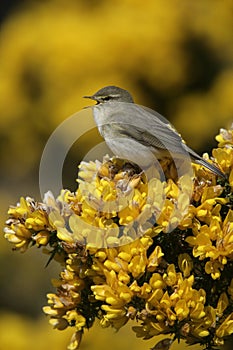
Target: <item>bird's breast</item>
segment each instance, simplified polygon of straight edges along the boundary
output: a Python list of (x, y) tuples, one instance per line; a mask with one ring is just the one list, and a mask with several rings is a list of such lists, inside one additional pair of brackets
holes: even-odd
[(102, 105), (98, 105), (93, 108), (93, 111), (94, 119), (100, 133), (104, 138), (113, 136), (114, 130), (113, 124), (115, 123), (114, 112), (114, 108), (110, 109), (112, 108), (109, 106)]

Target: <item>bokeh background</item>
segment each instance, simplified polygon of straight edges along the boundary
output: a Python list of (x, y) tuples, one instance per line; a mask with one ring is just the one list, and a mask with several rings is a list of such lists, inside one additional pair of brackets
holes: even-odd
[[(40, 158), (47, 139), (55, 128), (64, 120), (87, 105), (87, 100), (81, 99), (83, 95), (91, 94), (106, 85), (118, 85), (131, 91), (137, 102), (156, 110), (168, 118), (181, 133), (188, 144), (201, 154), (217, 146), (214, 138), (220, 127), (228, 127), (233, 120), (233, 2), (214, 0), (191, 1), (187, 0), (118, 0), (114, 1), (104, 0), (2, 0), (0, 4), (0, 209), (0, 223), (3, 228), (9, 205), (16, 203), (21, 195), (29, 195), (39, 200), (38, 173)], [(60, 332), (51, 329), (40, 308), (46, 304), (46, 293), (52, 291), (50, 279), (59, 273), (55, 262), (44, 268), (48, 258), (36, 247), (24, 254), (13, 252), (1, 234), (0, 243), (0, 349), (16, 350), (39, 349), (65, 349), (70, 335), (69, 331)], [(117, 333), (112, 330), (102, 330), (97, 325), (86, 334), (80, 349), (108, 349), (111, 343), (111, 350), (126, 349), (133, 346), (137, 349), (150, 349), (158, 340), (146, 341), (138, 340), (128, 326)], [(64, 185), (74, 190), (77, 165), (84, 155), (99, 138), (98, 133), (94, 131), (81, 139), (81, 154), (74, 149), (67, 159), (64, 171)], [(186, 347), (182, 344), (172, 348), (181, 349)]]

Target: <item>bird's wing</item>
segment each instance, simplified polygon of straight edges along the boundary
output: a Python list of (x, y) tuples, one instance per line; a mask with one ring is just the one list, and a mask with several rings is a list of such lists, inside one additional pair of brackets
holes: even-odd
[[(183, 153), (184, 148), (183, 147), (184, 142), (181, 136), (175, 128), (167, 119), (157, 112), (147, 107), (141, 106), (137, 106), (141, 109), (142, 117), (148, 120), (148, 128), (144, 136), (143, 132), (143, 136), (147, 138), (150, 143), (151, 141), (154, 146), (153, 139), (151, 139), (150, 135), (156, 136), (156, 140), (157, 138), (161, 144), (162, 148), (165, 147), (169, 150), (175, 152), (179, 153)], [(156, 142), (155, 145), (156, 147)]]
[[(184, 159), (188, 160), (187, 155), (189, 154), (194, 161), (206, 167), (219, 176), (224, 176), (220, 170), (215, 166), (206, 161), (190, 148), (185, 143), (180, 135), (176, 130), (169, 122), (168, 120), (158, 113), (148, 108), (132, 103), (118, 103), (105, 115), (108, 115), (108, 120), (104, 120), (102, 123), (103, 126), (109, 127), (109, 135), (113, 129), (114, 131), (111, 135), (112, 139), (116, 135), (120, 135), (123, 137), (127, 137), (136, 141), (147, 147), (157, 149), (161, 151), (167, 150), (172, 158), (177, 158), (181, 157)], [(114, 124), (114, 128), (112, 128), (111, 124)]]
[[(173, 153), (178, 154), (183, 154), (187, 151), (183, 146), (183, 141), (180, 135), (170, 123), (162, 116), (158, 113), (148, 108), (137, 105), (132, 103), (128, 103), (119, 110), (117, 114), (112, 120), (112, 124), (115, 124), (114, 127), (121, 135), (127, 137), (132, 138), (144, 145), (151, 148), (158, 148), (162, 150), (167, 150)], [(119, 109), (119, 103), (118, 106)]]

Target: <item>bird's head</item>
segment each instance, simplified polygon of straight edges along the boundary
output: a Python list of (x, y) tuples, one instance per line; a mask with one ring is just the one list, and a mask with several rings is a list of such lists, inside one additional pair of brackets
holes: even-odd
[(97, 91), (94, 95), (88, 96), (84, 96), (84, 98), (88, 98), (96, 101), (97, 103), (98, 104), (108, 102), (123, 102), (134, 103), (133, 99), (131, 95), (127, 90), (120, 88), (116, 86), (107, 86)]

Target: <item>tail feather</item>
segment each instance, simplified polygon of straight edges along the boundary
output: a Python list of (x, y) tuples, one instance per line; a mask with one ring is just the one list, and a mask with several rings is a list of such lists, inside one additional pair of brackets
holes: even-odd
[(209, 163), (203, 159), (198, 159), (200, 158), (196, 159), (196, 158), (194, 159), (195, 163), (199, 164), (205, 167), (210, 170), (210, 171), (223, 178), (226, 178), (226, 175), (219, 169), (214, 165), (210, 163)]
[(201, 165), (205, 167), (218, 176), (223, 177), (221, 178), (226, 178), (227, 176), (216, 166), (208, 162), (201, 157), (195, 152), (185, 144), (183, 146), (189, 153), (191, 157), (194, 162)]

